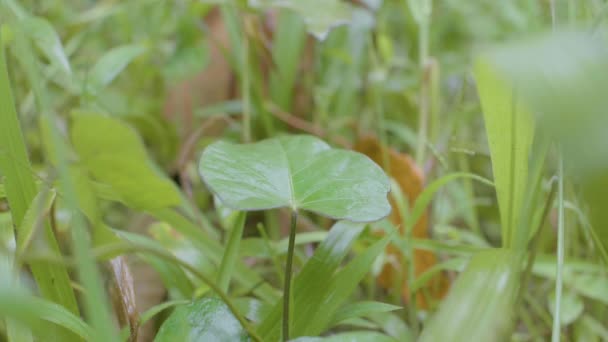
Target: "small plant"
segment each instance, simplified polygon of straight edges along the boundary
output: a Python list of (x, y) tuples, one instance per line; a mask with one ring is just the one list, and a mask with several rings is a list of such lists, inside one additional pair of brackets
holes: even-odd
[(283, 340), (288, 341), (290, 334), (290, 309), (293, 259), (298, 211), (303, 210), (311, 211), (338, 220), (348, 220), (356, 222), (369, 222), (378, 220), (388, 215), (391, 209), (386, 196), (390, 188), (388, 178), (378, 166), (364, 155), (351, 151), (333, 149), (320, 139), (310, 136), (301, 135), (275, 138), (248, 145), (237, 145), (224, 142), (214, 143), (205, 150), (200, 161), (200, 172), (203, 179), (208, 186), (220, 199), (223, 204), (235, 210), (245, 211), (264, 210), (283, 207), (291, 209), (291, 218), (283, 294), (283, 313), (282, 332)]

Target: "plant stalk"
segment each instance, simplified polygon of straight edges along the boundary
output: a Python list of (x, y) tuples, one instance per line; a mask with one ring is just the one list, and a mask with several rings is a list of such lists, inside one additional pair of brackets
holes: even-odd
[(291, 293), (290, 294), (291, 287), (292, 269), (294, 249), (295, 247), (296, 225), (297, 221), (297, 210), (292, 211), (289, 238), (289, 242), (287, 254), (287, 260), (285, 270), (284, 292), (283, 301), (283, 320), (282, 325), (283, 337), (283, 341), (289, 341), (290, 314), (289, 316)]
[(558, 174), (558, 232), (557, 253), (556, 276), (556, 290), (552, 331), (552, 342), (559, 342), (560, 340), (561, 314), (560, 316), (563, 284), (563, 271), (564, 263), (565, 241), (564, 216), (564, 169), (562, 156), (560, 155), (559, 159)]

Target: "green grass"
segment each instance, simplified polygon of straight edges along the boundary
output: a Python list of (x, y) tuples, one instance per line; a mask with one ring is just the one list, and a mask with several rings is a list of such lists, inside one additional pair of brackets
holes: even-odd
[[(0, 4), (0, 289), (0, 340), (126, 340), (135, 336), (117, 310), (110, 259), (127, 254), (133, 280), (125, 281), (139, 294), (155, 288), (159, 296), (137, 304), (141, 315), (127, 318), (133, 323), (154, 322), (152, 330), (138, 332), (153, 337), (168, 316), (195, 307), (186, 303), (215, 303), (203, 317), (224, 317), (235, 329), (223, 333), (247, 333), (253, 340), (276, 341), (281, 338), (286, 259), (292, 259), (290, 338), (307, 336), (339, 341), (343, 338), (428, 341), (480, 339), (526, 341), (593, 341), (606, 339), (608, 220), (605, 191), (608, 181), (605, 135), (608, 79), (606, 39), (608, 4), (605, 0), (464, 1), (396, 0), (356, 2), (339, 0), (281, 1), (226, 1), (219, 5), (198, 1), (150, 1), (6, 0)], [(391, 195), (402, 222), (390, 218), (367, 224), (354, 224), (321, 216), (331, 205), (308, 212), (299, 209), (293, 249), (289, 248), (290, 210), (238, 213), (223, 206), (197, 172), (202, 152), (214, 142), (251, 143), (290, 134), (313, 134), (337, 148), (351, 148), (362, 136), (375, 135), (380, 143), (412, 158), (425, 178), (423, 191), (414, 199), (395, 183)], [(427, 307), (414, 299), (430, 294), (429, 286), (441, 274), (450, 280), (450, 292)], [(438, 260), (418, 274), (412, 258), (419, 249), (434, 253)], [(391, 286), (385, 289), (379, 281), (384, 264), (399, 265)], [(429, 239), (415, 236), (415, 223), (428, 214)], [(210, 70), (217, 43), (228, 70)], [(221, 340), (222, 332), (205, 330), (205, 318), (191, 323)], [(306, 154), (296, 149), (291, 163), (303, 162)], [(382, 165), (389, 171), (389, 150), (382, 150)], [(142, 281), (143, 264), (157, 277)], [(272, 160), (283, 154), (267, 154), (255, 160)], [(177, 96), (179, 105), (168, 105), (168, 97)], [(224, 304), (199, 298), (218, 296)], [(259, 168), (248, 174), (261, 181)], [(402, 293), (405, 278), (410, 294)], [(239, 167), (257, 167), (255, 161)], [(219, 176), (230, 174), (231, 164)]]

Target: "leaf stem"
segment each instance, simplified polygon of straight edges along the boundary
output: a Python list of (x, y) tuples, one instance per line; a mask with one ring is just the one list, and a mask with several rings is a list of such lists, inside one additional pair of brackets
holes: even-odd
[(558, 342), (560, 339), (560, 335), (561, 319), (560, 315), (561, 311), (561, 305), (563, 282), (564, 254), (565, 233), (564, 224), (564, 169), (562, 156), (560, 155), (559, 159), (558, 174), (558, 238), (557, 253), (556, 276), (556, 290), (552, 331), (552, 342)]
[(285, 270), (284, 292), (283, 301), (283, 320), (282, 324), (283, 336), (283, 341), (289, 341), (289, 329), (290, 323), (289, 319), (290, 301), (291, 295), (290, 297), (291, 284), (292, 272), (293, 256), (294, 252), (296, 231), (297, 215), (297, 210), (292, 211), (290, 229), (289, 242), (287, 254), (287, 260)]

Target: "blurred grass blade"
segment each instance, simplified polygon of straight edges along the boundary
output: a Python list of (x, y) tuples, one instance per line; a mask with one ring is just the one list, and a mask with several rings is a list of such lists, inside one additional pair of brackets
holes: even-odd
[(325, 337), (303, 337), (295, 339), (290, 342), (354, 342), (352, 341), (361, 342), (396, 342), (397, 340), (387, 335), (384, 335), (380, 333), (371, 331), (351, 331)]
[[(25, 144), (14, 103), (8, 75), (3, 45), (0, 41), (0, 99), (0, 123), (0, 169), (5, 178), (4, 182), (7, 198), (10, 206), (13, 223), (16, 227), (21, 227), (26, 212), (36, 195), (37, 191)], [(78, 308), (66, 268), (61, 265), (53, 264), (43, 261), (37, 261), (29, 264), (42, 296), (62, 305), (74, 314), (78, 314)], [(45, 243), (52, 253), (59, 253), (59, 248), (53, 232), (48, 222), (44, 228)], [(49, 331), (49, 336), (68, 341), (72, 340), (74, 336), (65, 331)], [(20, 232), (17, 232), (17, 241), (21, 240)]]
[(38, 193), (25, 213), (24, 218), (18, 230), (22, 236), (19, 240), (17, 246), (17, 256), (22, 255), (35, 237), (34, 235), (43, 223), (50, 211), (55, 198), (55, 194), (54, 190), (44, 190)]
[(288, 11), (281, 11), (278, 16), (278, 26), (275, 32), (272, 48), (272, 52), (273, 60), (276, 65), (276, 69), (271, 72), (269, 84), (270, 94), (272, 101), (282, 109), (286, 111), (291, 111), (294, 89), (296, 82), (300, 65), (301, 55), (306, 43), (306, 33), (304, 25), (297, 15)]
[[(303, 312), (305, 306), (310, 306), (310, 309), (318, 310), (323, 299), (323, 295), (327, 290), (329, 286), (328, 282), (348, 252), (352, 244), (363, 230), (364, 226), (346, 221), (338, 221), (331, 229), (327, 237), (317, 248), (314, 254), (307, 262), (294, 279), (293, 288), (293, 310), (299, 314), (294, 316), (293, 326), (298, 325), (299, 318), (305, 318)], [(282, 301), (278, 301), (274, 306), (270, 313), (265, 317), (259, 327), (259, 332), (264, 340), (279, 340), (280, 330)]]
[(417, 222), (423, 214), (432, 200), (436, 192), (449, 182), (462, 178), (467, 178), (478, 181), (483, 184), (490, 186), (495, 186), (490, 180), (475, 174), (462, 172), (457, 173), (451, 173), (434, 180), (433, 182), (426, 186), (425, 190), (419, 195), (415, 202), (408, 220), (412, 222)]
[[(308, 303), (294, 309), (303, 317), (294, 324), (294, 336), (311, 335), (319, 335), (328, 328), (334, 314), (339, 308), (353, 293), (361, 281), (371, 268), (373, 263), (386, 247), (392, 236), (387, 236), (373, 244), (347, 264), (344, 268), (340, 270), (330, 279), (327, 290), (322, 295), (322, 303), (318, 306), (314, 307)], [(324, 308), (319, 311), (318, 308)]]
[(487, 53), (486, 57), (503, 79), (509, 81), (537, 116), (541, 127), (552, 138), (560, 144), (566, 170), (581, 185), (584, 197), (588, 203), (594, 238), (605, 260), (608, 248), (608, 229), (604, 228), (608, 220), (608, 203), (605, 199), (605, 190), (608, 186), (608, 154), (606, 154), (608, 118), (605, 111), (608, 106), (608, 98), (604, 92), (608, 87), (608, 51), (603, 34), (592, 35), (586, 32), (559, 32), (554, 34), (537, 37), (503, 47)]
[(335, 312), (329, 325), (329, 327), (333, 327), (341, 322), (346, 320), (355, 318), (364, 317), (370, 314), (377, 313), (388, 312), (402, 309), (401, 307), (386, 303), (379, 302), (373, 301), (365, 301), (361, 302), (350, 303), (345, 305)]
[(230, 283), (230, 279), (235, 269), (235, 265), (237, 262), (239, 255), (239, 251), (246, 218), (246, 212), (237, 212), (237, 217), (232, 221), (233, 225), (229, 233), (229, 238), (226, 245), (225, 252), (222, 258), (222, 263), (221, 261), (218, 277), (218, 286), (224, 291), (228, 290)]
[(110, 50), (100, 58), (90, 71), (87, 81), (92, 85), (94, 92), (108, 85), (137, 57), (145, 51), (145, 47), (138, 45), (125, 45)]
[(523, 108), (519, 93), (496, 74), (495, 70), (484, 60), (478, 60), (475, 65), (474, 72), (484, 117), (491, 155), (493, 172), (501, 219), (502, 229), (502, 240), (503, 246), (508, 248), (512, 247), (518, 233), (519, 222), (523, 204), (528, 176), (528, 159), (532, 144), (534, 132), (534, 125), (533, 116)]
[(23, 32), (27, 35), (52, 63), (58, 66), (70, 75), (71, 69), (69, 61), (67, 57), (60, 39), (57, 33), (51, 24), (45, 19), (33, 16), (29, 16), (19, 22)]
[[(15, 268), (14, 258), (15, 245), (16, 245), (12, 221), (9, 213), (0, 213), (0, 286), (14, 286), (18, 284), (18, 278), (19, 270)], [(0, 319), (0, 321), (4, 321), (4, 325), (6, 330), (6, 337), (9, 342), (17, 341), (24, 342), (32, 341), (32, 335), (30, 329), (21, 323), (10, 318), (6, 317), (5, 319)]]
[[(39, 62), (34, 58), (30, 42), (22, 32), (18, 32), (16, 39), (16, 50), (30, 87), (32, 87), (40, 120), (40, 126), (47, 130), (49, 134), (49, 146), (45, 146), (45, 151), (53, 151), (52, 155), (55, 159), (60, 182), (60, 189), (67, 208), (72, 213), (70, 226), (71, 244), (77, 264), (78, 275), (83, 287), (87, 289), (84, 301), (87, 313), (95, 330), (94, 340), (99, 340), (103, 341), (114, 340), (114, 332), (107, 305), (106, 294), (101, 283), (97, 266), (90, 252), (90, 238), (87, 228), (87, 223), (79, 210), (78, 197), (75, 183), (71, 176), (68, 158), (68, 149), (57, 126), (58, 118), (51, 109), (48, 93), (42, 86), (44, 84), (41, 78)], [(66, 273), (65, 290), (73, 297), (68, 277)], [(47, 279), (49, 286), (55, 285), (57, 288), (57, 279)], [(49, 227), (46, 234), (54, 237), (52, 229)], [(78, 308), (67, 307), (77, 313)], [(37, 283), (41, 283), (37, 278)]]
[(92, 341), (94, 335), (91, 328), (79, 317), (63, 307), (49, 301), (26, 294), (22, 292), (11, 289), (4, 288), (0, 290), (0, 315), (18, 320), (27, 323), (39, 335), (40, 340), (49, 340), (49, 336), (48, 325), (42, 324), (36, 321), (41, 320), (53, 323), (70, 331), (86, 341)]
[(507, 339), (513, 327), (514, 309), (521, 271), (522, 256), (516, 252), (503, 249), (482, 251), (474, 256), (465, 270), (458, 278), (440, 308), (423, 331), (420, 338), (420, 342), (433, 342), (452, 341), (456, 342), (477, 341), (502, 341)]

